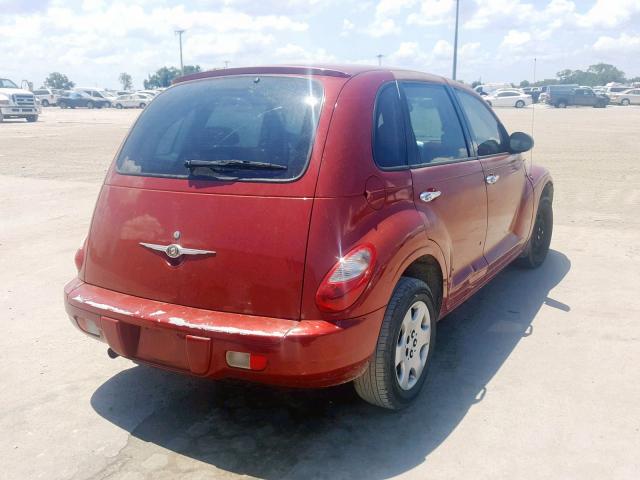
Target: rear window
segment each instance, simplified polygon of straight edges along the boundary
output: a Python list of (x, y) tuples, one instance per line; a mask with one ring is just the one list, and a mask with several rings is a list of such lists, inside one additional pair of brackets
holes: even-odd
[[(305, 171), (311, 151), (323, 98), (323, 90), (319, 82), (307, 78), (276, 76), (231, 76), (196, 81), (175, 86), (160, 95), (146, 108), (127, 139), (117, 160), (117, 170), (120, 174), (179, 178), (200, 177), (240, 180), (285, 181), (297, 178)], [(211, 165), (193, 167), (195, 163)]]

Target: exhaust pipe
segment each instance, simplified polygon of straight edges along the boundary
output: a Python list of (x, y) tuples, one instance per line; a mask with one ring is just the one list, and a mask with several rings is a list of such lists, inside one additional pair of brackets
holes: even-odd
[(107, 351), (108, 356), (112, 359), (119, 357), (119, 354), (115, 352), (115, 351), (110, 348), (108, 348)]

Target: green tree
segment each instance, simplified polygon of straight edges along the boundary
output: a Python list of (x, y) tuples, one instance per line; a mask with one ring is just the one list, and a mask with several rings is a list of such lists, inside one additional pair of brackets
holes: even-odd
[[(166, 87), (170, 86), (174, 79), (182, 75), (180, 69), (173, 67), (168, 67), (164, 66), (151, 75), (143, 82), (146, 89)], [(191, 65), (185, 65), (184, 70), (185, 74), (196, 73), (201, 71), (201, 67), (198, 65), (193, 66)]]
[(617, 82), (621, 83), (625, 81), (624, 72), (610, 64), (598, 63), (588, 67), (587, 73), (593, 75), (595, 81), (594, 85), (604, 85), (610, 82)]
[(118, 78), (123, 90), (131, 90), (132, 88), (132, 77), (129, 73), (124, 72), (120, 74)]
[(61, 73), (57, 72), (51, 72), (44, 82), (44, 86), (49, 88), (66, 90), (70, 89), (74, 87), (75, 83), (69, 80), (67, 76)]
[(530, 86), (530, 82), (527, 80), (522, 80), (519, 85), (522, 88), (528, 87)]
[(475, 88), (476, 86), (481, 85), (481, 81), (480, 80), (476, 80), (471, 83), (471, 88)]

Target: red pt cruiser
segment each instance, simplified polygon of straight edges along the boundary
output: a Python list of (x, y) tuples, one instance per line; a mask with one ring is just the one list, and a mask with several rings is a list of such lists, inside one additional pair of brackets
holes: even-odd
[(352, 381), (364, 400), (389, 409), (399, 409), (414, 400), (423, 385), (435, 344), (436, 321), (452, 311), (514, 260), (531, 268), (543, 263), (551, 241), (553, 184), (547, 171), (537, 166), (527, 170), (521, 154), (532, 147), (533, 139), (520, 131), (510, 135), (485, 102), (471, 90), (451, 80), (417, 72), (356, 66), (343, 68), (273, 66), (219, 70), (184, 77), (154, 100), (140, 116), (117, 155), (101, 189), (86, 242), (76, 255), (78, 276), (65, 287), (66, 311), (79, 330), (108, 344), (109, 354), (191, 375), (214, 378), (229, 377), (284, 386), (321, 387)]

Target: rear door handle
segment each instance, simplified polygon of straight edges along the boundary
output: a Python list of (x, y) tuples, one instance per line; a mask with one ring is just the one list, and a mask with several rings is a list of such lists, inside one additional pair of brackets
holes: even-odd
[(485, 177), (486, 184), (494, 184), (498, 181), (500, 177), (499, 175), (491, 174)]
[(432, 201), (441, 196), (441, 192), (439, 191), (429, 191), (425, 192), (420, 193), (420, 200), (423, 202), (427, 203)]

